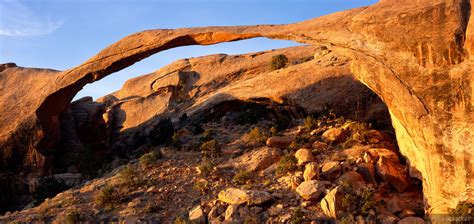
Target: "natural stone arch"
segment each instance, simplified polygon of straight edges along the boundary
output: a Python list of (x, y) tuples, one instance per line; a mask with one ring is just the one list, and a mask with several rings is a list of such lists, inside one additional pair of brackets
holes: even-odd
[[(474, 145), (474, 114), (472, 92), (474, 88), (471, 68), (473, 64), (470, 57), (473, 36), (469, 22), (471, 9), (470, 2), (465, 0), (437, 1), (421, 0), (414, 3), (386, 0), (369, 7), (351, 10), (295, 24), (274, 26), (268, 25), (259, 26), (217, 27), (168, 30), (150, 30), (131, 35), (108, 47), (82, 65), (58, 74), (53, 78), (55, 84), (46, 86), (41, 95), (43, 99), (21, 107), (15, 113), (24, 113), (26, 118), (20, 123), (29, 123), (32, 128), (38, 131), (39, 141), (35, 142), (39, 152), (45, 155), (58, 138), (59, 114), (64, 111), (74, 96), (84, 85), (95, 81), (151, 55), (170, 48), (189, 45), (207, 45), (258, 37), (291, 40), (302, 43), (325, 46), (352, 59), (352, 71), (359, 80), (379, 95), (389, 108), (401, 152), (410, 160), (411, 174), (422, 179), (428, 214), (446, 213), (448, 208), (454, 208), (459, 201), (473, 200), (473, 170), (472, 157)], [(7, 130), (0, 140), (4, 140), (18, 128), (13, 125), (8, 126)], [(6, 124), (4, 117), (0, 122)]]

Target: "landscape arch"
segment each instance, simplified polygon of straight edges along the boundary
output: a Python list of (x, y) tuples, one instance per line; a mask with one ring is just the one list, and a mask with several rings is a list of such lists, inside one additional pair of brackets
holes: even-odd
[[(133, 34), (109, 46), (81, 65), (58, 74), (52, 78), (54, 85), (46, 86), (41, 94), (42, 100), (13, 109), (16, 114), (25, 114), (22, 124), (28, 123), (36, 132), (36, 149), (41, 153), (47, 154), (59, 137), (59, 115), (67, 108), (75, 94), (87, 83), (91, 83), (160, 51), (186, 45), (207, 45), (258, 37), (289, 40), (312, 45), (323, 45), (336, 52), (351, 58), (351, 69), (356, 78), (376, 93), (388, 106), (401, 153), (409, 160), (411, 175), (422, 179), (428, 215), (445, 214), (459, 202), (473, 198), (473, 179), (472, 157), (474, 145), (473, 85), (471, 52), (473, 48), (470, 20), (470, 2), (461, 0), (451, 1), (421, 1), (402, 3), (398, 1), (386, 0), (369, 7), (350, 10), (295, 24), (198, 28), (167, 30), (151, 30)], [(8, 138), (18, 127), (18, 122), (8, 125), (1, 140)], [(8, 117), (3, 117), (0, 123), (5, 124)]]

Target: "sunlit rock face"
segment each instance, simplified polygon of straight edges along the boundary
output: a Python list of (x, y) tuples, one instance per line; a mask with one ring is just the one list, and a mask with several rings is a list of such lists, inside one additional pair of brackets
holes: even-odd
[(473, 151), (474, 147), (473, 76), (473, 31), (471, 7), (472, 0), (434, 0), (402, 1), (386, 0), (369, 7), (354, 9), (294, 24), (273, 26), (212, 27), (168, 30), (150, 30), (128, 36), (103, 50), (83, 64), (63, 72), (49, 71), (36, 71), (39, 75), (12, 68), (1, 68), (0, 111), (0, 138), (3, 154), (13, 151), (12, 140), (22, 130), (28, 130), (25, 135), (34, 151), (18, 151), (21, 158), (33, 159), (34, 152), (46, 156), (50, 155), (60, 136), (59, 115), (66, 110), (73, 97), (85, 84), (93, 82), (151, 55), (170, 48), (189, 45), (207, 45), (256, 37), (291, 40), (317, 46), (323, 45), (333, 51), (350, 59), (350, 71), (357, 79), (374, 91), (388, 105), (402, 155), (406, 156), (411, 166), (411, 174), (422, 179), (426, 201), (426, 207), (429, 214), (445, 213), (459, 202), (473, 199)]

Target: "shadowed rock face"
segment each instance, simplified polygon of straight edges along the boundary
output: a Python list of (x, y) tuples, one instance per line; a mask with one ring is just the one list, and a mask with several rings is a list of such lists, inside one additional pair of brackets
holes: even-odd
[[(21, 128), (28, 127), (31, 144), (42, 155), (48, 156), (59, 139), (59, 115), (66, 110), (73, 97), (85, 84), (93, 82), (151, 55), (170, 48), (189, 45), (207, 45), (256, 37), (291, 40), (312, 45), (324, 45), (334, 51), (351, 59), (351, 72), (363, 83), (379, 95), (389, 108), (393, 125), (396, 131), (400, 151), (407, 157), (411, 167), (411, 174), (422, 179), (428, 214), (444, 213), (461, 201), (473, 198), (473, 180), (474, 118), (472, 93), (474, 89), (471, 55), (474, 49), (471, 16), (471, 2), (466, 0), (435, 0), (403, 1), (385, 0), (370, 7), (355, 9), (295, 24), (272, 26), (211, 27), (169, 30), (150, 30), (131, 35), (108, 47), (81, 65), (63, 72), (45, 71), (35, 71), (35, 78), (28, 74), (28, 70), (12, 67), (2, 69), (0, 79), (1, 86), (0, 93), (0, 139), (2, 152), (12, 151), (15, 135)], [(32, 94), (32, 88), (37, 88)]]

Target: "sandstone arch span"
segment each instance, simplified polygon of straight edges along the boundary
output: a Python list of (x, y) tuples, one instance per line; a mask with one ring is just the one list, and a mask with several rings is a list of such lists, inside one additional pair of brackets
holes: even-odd
[[(58, 116), (68, 105), (75, 94), (85, 85), (130, 65), (148, 56), (170, 48), (188, 45), (208, 45), (223, 42), (259, 37), (290, 40), (313, 45), (324, 45), (352, 59), (351, 70), (359, 80), (379, 95), (389, 108), (402, 154), (408, 158), (411, 166), (411, 174), (423, 180), (428, 214), (444, 213), (460, 201), (473, 200), (474, 107), (472, 93), (474, 89), (472, 68), (473, 26), (470, 22), (472, 1), (462, 0), (437, 0), (401, 1), (385, 0), (370, 7), (360, 8), (294, 24), (274, 26), (270, 25), (229, 27), (214, 27), (168, 30), (151, 30), (133, 34), (111, 45), (81, 65), (63, 72), (54, 72), (44, 77), (49, 82), (34, 98), (19, 102), (14, 108), (7, 106), (8, 98), (21, 96), (29, 91), (28, 85), (2, 88), (2, 116), (0, 120), (2, 149), (8, 149), (8, 142), (20, 126), (30, 130), (32, 143), (40, 154), (47, 155), (59, 136)], [(13, 97), (8, 88), (17, 88)], [(19, 77), (5, 77), (2, 82), (14, 79)]]

